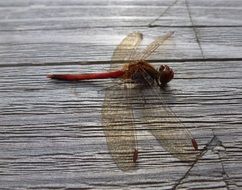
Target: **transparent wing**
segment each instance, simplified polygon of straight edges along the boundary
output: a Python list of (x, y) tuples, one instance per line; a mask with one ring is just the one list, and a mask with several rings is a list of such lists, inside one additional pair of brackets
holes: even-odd
[(118, 64), (116, 63), (119, 61), (126, 61), (130, 60), (135, 53), (135, 51), (137, 47), (140, 43), (142, 41), (143, 37), (142, 33), (137, 32), (133, 32), (133, 33), (128, 34), (116, 48), (113, 53), (112, 58), (112, 62), (110, 66), (110, 70), (115, 70), (120, 69)]
[(150, 44), (139, 54), (137, 55), (136, 59), (141, 60), (146, 60), (154, 51), (168, 39), (175, 33), (173, 32), (169, 32), (163, 36), (161, 36), (157, 38)]
[(109, 89), (106, 90), (105, 99), (103, 106), (102, 113), (102, 121), (104, 128), (107, 143), (108, 147), (113, 159), (121, 170), (128, 170), (133, 169), (135, 165), (134, 156), (136, 148), (136, 141), (134, 127), (132, 107), (129, 101), (129, 89), (121, 87), (116, 86), (115, 88)]
[(161, 93), (159, 91), (155, 86), (151, 86), (148, 88), (142, 88), (140, 91), (140, 98), (139, 98), (143, 105), (142, 106), (143, 109), (141, 110), (143, 118), (143, 122), (156, 139), (158, 140), (165, 150), (169, 152), (175, 157), (181, 160), (186, 161), (194, 161), (196, 157), (198, 152), (194, 150), (192, 140), (193, 138), (191, 134), (184, 125), (170, 108), (167, 104)]

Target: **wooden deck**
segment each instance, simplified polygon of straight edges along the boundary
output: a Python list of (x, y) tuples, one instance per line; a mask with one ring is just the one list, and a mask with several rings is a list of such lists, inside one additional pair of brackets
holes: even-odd
[[(242, 184), (242, 29), (242, 1), (208, 0), (101, 0), (58, 0), (54, 1), (48, 0), (0, 0), (0, 67), (1, 71), (0, 86), (0, 189), (70, 189), (219, 189), (242, 189)], [(173, 39), (152, 58), (155, 65), (167, 63), (175, 70), (176, 76), (164, 93), (170, 106), (189, 129), (198, 142), (202, 156), (192, 164), (179, 161), (163, 149), (150, 133), (138, 125), (137, 130), (138, 137), (139, 157), (136, 169), (128, 172), (121, 171), (113, 161), (107, 147), (101, 121), (101, 109), (104, 98), (104, 89), (110, 85), (110, 80), (72, 83), (48, 80), (45, 75), (52, 72), (94, 72), (108, 69), (113, 50), (126, 35), (134, 30), (144, 33), (145, 45), (150, 40), (169, 31), (175, 31)]]

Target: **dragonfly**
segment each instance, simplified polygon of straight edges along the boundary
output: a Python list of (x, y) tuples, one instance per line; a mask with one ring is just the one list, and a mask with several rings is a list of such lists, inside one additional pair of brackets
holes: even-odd
[[(143, 34), (139, 32), (132, 32), (126, 36), (116, 48), (113, 53), (109, 71), (105, 72), (74, 74), (51, 74), (47, 75), (48, 78), (60, 80), (74, 81), (95, 79), (120, 78), (122, 82), (105, 89), (105, 96), (102, 111), (102, 123), (108, 147), (113, 159), (118, 167), (124, 171), (130, 170), (136, 167), (139, 154), (137, 138), (135, 127), (136, 124), (143, 125), (159, 142), (165, 150), (180, 160), (185, 161), (194, 161), (198, 153), (198, 145), (195, 139), (189, 131), (160, 94), (161, 87), (163, 87), (174, 78), (174, 70), (167, 65), (162, 65), (157, 69), (146, 60), (163, 44), (175, 33), (169, 32), (162, 36), (158, 37), (143, 50), (138, 50), (143, 39)], [(139, 105), (142, 107), (138, 111), (134, 111), (135, 105)], [(140, 120), (135, 119), (135, 114), (139, 116)], [(120, 62), (123, 63), (122, 68), (119, 68)]]

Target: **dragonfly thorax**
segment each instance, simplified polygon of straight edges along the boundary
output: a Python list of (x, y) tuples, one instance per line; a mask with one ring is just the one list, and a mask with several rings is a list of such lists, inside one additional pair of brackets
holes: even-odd
[(157, 70), (151, 65), (146, 61), (142, 60), (138, 60), (140, 61), (134, 61), (124, 66), (125, 75), (124, 73), (123, 78), (123, 79), (134, 82), (139, 84), (146, 85), (153, 85), (155, 80), (155, 82), (160, 86), (163, 86), (167, 84), (170, 80), (172, 80), (174, 76), (174, 72), (173, 71), (169, 66), (165, 65), (161, 65)]
[(123, 77), (125, 79), (131, 80), (133, 82), (144, 85), (153, 85), (155, 80), (157, 80), (159, 75), (159, 72), (152, 66), (147, 62), (143, 60), (139, 60), (141, 61), (135, 61), (130, 63), (124, 67), (125, 71), (125, 73)]

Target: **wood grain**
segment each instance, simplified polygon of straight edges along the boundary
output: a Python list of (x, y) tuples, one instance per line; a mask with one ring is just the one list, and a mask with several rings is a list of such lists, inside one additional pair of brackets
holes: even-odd
[[(0, 189), (196, 189), (240, 189), (242, 185), (242, 130), (241, 126), (242, 112), (241, 74), (242, 68), (241, 16), (242, 2), (238, 0), (230, 1), (218, 0), (214, 1), (204, 0), (198, 1), (186, 0), (174, 1), (170, 0), (158, 1), (133, 0), (121, 1), (114, 0), (90, 1), (65, 0), (51, 1), (47, 0), (41, 1), (8, 0), (10, 1), (0, 1), (0, 67), (1, 71), (0, 90)], [(123, 37), (134, 30), (144, 33), (144, 41), (142, 48), (156, 37), (171, 31), (176, 31), (171, 40), (150, 59), (155, 66), (166, 63), (175, 70), (175, 78), (165, 90), (159, 90), (160, 94), (184, 123), (198, 141), (201, 157), (193, 163), (182, 162), (168, 153), (140, 123), (136, 126), (139, 154), (137, 169), (125, 173), (117, 168), (108, 150), (101, 120), (101, 110), (106, 88), (113, 84), (111, 80), (80, 82), (67, 82), (53, 81), (46, 78), (47, 73), (88, 72), (104, 71), (108, 69), (113, 51)]]

